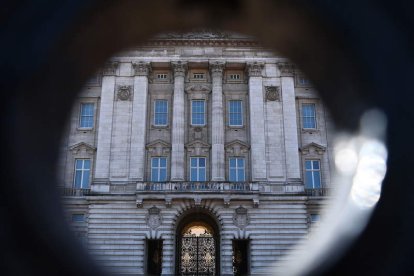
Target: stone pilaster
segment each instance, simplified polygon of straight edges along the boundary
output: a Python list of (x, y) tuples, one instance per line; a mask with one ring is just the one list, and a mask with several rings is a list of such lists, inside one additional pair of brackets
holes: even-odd
[(212, 79), (212, 126), (211, 131), (212, 139), (211, 180), (214, 181), (225, 181), (225, 163), (224, 140), (224, 127), (223, 104), (222, 82), (223, 78), (223, 71), (225, 64), (224, 62), (213, 62), (215, 63), (210, 63), (210, 67)]
[(146, 62), (135, 62), (132, 64), (134, 71), (134, 95), (132, 113), (131, 145), (131, 148), (129, 178), (132, 180), (143, 181), (145, 176), (145, 142), (146, 132), (148, 97), (148, 76), (151, 69), (150, 64)]
[(291, 180), (296, 181), (300, 179), (300, 163), (298, 146), (297, 119), (294, 85), (294, 65), (289, 63), (278, 63), (278, 67), (280, 72), (281, 80), (282, 99), (283, 109), (284, 136), (286, 159), (287, 181)]
[(250, 123), (251, 158), (252, 162), (252, 181), (265, 180), (267, 176), (266, 167), (266, 158), (265, 160), (266, 152), (265, 136), (264, 113), (264, 108), (263, 85), (262, 71), (264, 67), (264, 64), (259, 62), (247, 63), (247, 72), (249, 76), (249, 89)]
[(184, 119), (185, 114), (184, 111), (185, 100), (184, 97), (184, 81), (185, 73), (188, 65), (184, 62), (177, 61), (179, 62), (172, 62), (172, 65), (174, 73), (174, 92), (173, 101), (172, 138), (171, 169), (171, 181), (184, 181), (185, 179), (184, 170), (185, 172), (185, 162), (184, 139), (185, 130)]
[(110, 160), (112, 130), (113, 110), (115, 87), (115, 81), (117, 69), (119, 65), (118, 62), (108, 62), (103, 69), (102, 85), (101, 96), (99, 120), (96, 163), (94, 179), (101, 180), (109, 178)]

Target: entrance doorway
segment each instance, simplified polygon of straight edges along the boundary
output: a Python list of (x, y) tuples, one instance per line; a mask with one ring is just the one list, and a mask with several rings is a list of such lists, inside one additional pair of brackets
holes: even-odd
[(239, 276), (248, 275), (249, 273), (249, 254), (248, 256), (249, 248), (249, 240), (241, 239), (236, 239), (232, 241), (233, 253), (233, 272), (235, 276)]
[(217, 225), (211, 217), (203, 213), (193, 213), (184, 218), (177, 229), (177, 251), (176, 249), (177, 265), (176, 274), (186, 276), (210, 276), (219, 275), (219, 238)]

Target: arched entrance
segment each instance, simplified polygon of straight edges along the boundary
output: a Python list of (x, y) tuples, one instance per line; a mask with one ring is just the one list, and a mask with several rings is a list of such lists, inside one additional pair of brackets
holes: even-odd
[(215, 220), (207, 213), (200, 210), (194, 210), (184, 215), (177, 226), (176, 239), (176, 275), (197, 275), (201, 276), (219, 275), (219, 263), (220, 259), (219, 250), (220, 245), (219, 242), (219, 229)]

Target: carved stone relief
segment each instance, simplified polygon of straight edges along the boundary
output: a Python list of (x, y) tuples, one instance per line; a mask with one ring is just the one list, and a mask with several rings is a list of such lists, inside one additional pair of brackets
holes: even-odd
[(253, 63), (248, 63), (246, 67), (248, 75), (251, 77), (261, 77), (262, 75), (262, 71), (264, 67), (264, 63), (262, 62), (251, 62)]
[(194, 141), (186, 145), (187, 151), (189, 153), (193, 155), (203, 155), (207, 153), (208, 154), (210, 149), (210, 145), (201, 141), (197, 140), (199, 141)]
[(151, 229), (155, 229), (159, 227), (160, 226), (162, 222), (162, 218), (160, 214), (160, 209), (156, 208), (158, 207), (153, 206), (148, 210), (148, 214), (146, 219), (147, 223), (147, 224)]
[(291, 63), (286, 62), (282, 62), (277, 64), (278, 68), (279, 68), (280, 74), (283, 77), (293, 77), (295, 72), (295, 66)]
[(119, 62), (115, 61), (110, 61), (106, 63), (105, 64), (103, 70), (103, 75), (116, 75), (116, 72), (118, 68), (119, 64)]
[(123, 101), (127, 101), (132, 100), (132, 92), (133, 94), (132, 86), (128, 85), (119, 85), (117, 88), (117, 100)]
[(234, 225), (235, 225), (241, 229), (244, 229), (249, 223), (249, 218), (247, 213), (247, 209), (241, 206), (235, 210), (235, 212), (233, 218)]
[(280, 87), (276, 86), (265, 86), (266, 96), (266, 101), (280, 101)]
[(153, 142), (148, 144), (147, 144), (146, 148), (148, 149), (148, 153), (153, 156), (159, 156), (168, 155), (170, 152), (171, 147), (170, 144), (165, 142), (161, 140), (157, 140)]
[(133, 62), (132, 65), (134, 70), (134, 74), (137, 76), (148, 76), (151, 70), (151, 67), (149, 63), (147, 62), (140, 61), (138, 62)]

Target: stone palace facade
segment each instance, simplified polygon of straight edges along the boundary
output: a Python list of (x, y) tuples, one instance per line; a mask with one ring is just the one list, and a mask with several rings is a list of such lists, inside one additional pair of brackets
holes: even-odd
[(74, 107), (62, 146), (59, 176), (62, 184), (63, 203), (75, 233), (96, 261), (111, 272), (130, 275), (266, 275), (266, 268), (286, 255), (290, 248), (306, 236), (313, 221), (318, 220), (318, 212), (329, 189), (331, 180), (332, 152), (329, 141), (333, 130), (329, 117), (315, 90), (303, 74), (288, 60), (264, 49), (253, 38), (232, 34), (201, 32), (200, 33), (160, 35), (138, 48), (130, 49), (111, 58), (100, 72), (86, 83)]

